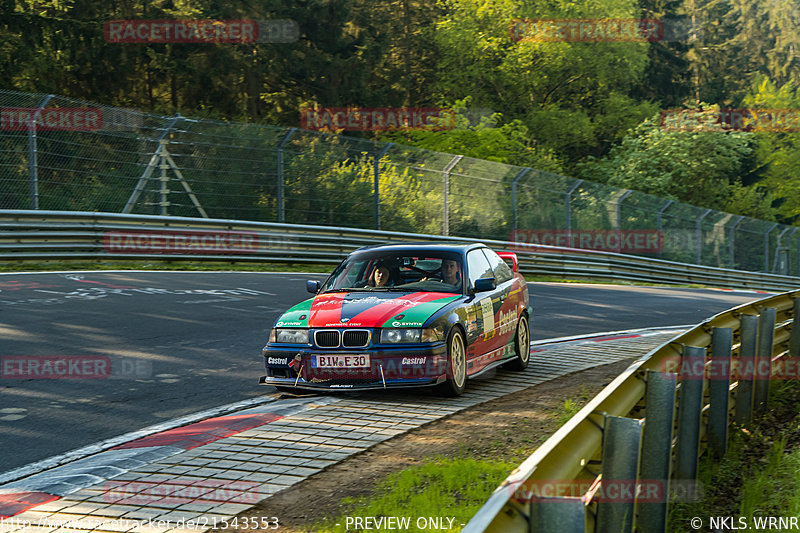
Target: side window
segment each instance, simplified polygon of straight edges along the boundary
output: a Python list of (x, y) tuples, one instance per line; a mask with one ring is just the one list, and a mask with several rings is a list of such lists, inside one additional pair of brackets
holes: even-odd
[(495, 277), (491, 266), (486, 258), (479, 249), (468, 252), (467, 258), (470, 287), (474, 287), (474, 284), (477, 279)]
[(483, 250), (493, 270), (497, 285), (499, 285), (513, 278), (513, 273), (505, 261), (502, 260), (492, 249), (484, 248)]

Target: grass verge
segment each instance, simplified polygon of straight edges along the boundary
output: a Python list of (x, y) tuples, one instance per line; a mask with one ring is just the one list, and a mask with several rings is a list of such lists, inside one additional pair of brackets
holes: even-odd
[[(703, 497), (699, 502), (677, 503), (671, 506), (667, 531), (685, 533), (693, 516), (703, 519), (705, 531), (709, 531), (709, 517), (740, 517), (750, 525), (754, 524), (753, 517), (800, 516), (800, 382), (786, 382), (781, 384), (774, 383), (768, 411), (758, 416), (750, 428), (733, 427), (726, 455), (719, 462), (705, 456), (701, 459), (698, 478), (703, 488)], [(736, 518), (733, 525), (740, 526)]]
[[(390, 474), (367, 494), (354, 498), (345, 498), (340, 501), (340, 513), (336, 517), (320, 521), (309, 527), (309, 531), (331, 533), (359, 531), (392, 531), (386, 522), (372, 522), (368, 525), (363, 521), (367, 516), (379, 520), (383, 517), (405, 520), (398, 529), (410, 531), (459, 531), (485, 503), (496, 488), (533, 451), (530, 447), (515, 445), (503, 441), (502, 436), (515, 429), (512, 423), (512, 428), (493, 439), (487, 439), (483, 447), (477, 449), (466, 441), (460, 442), (458, 453), (448, 457), (437, 456)], [(564, 400), (562, 407), (550, 410), (542, 423), (552, 431), (564, 424), (592, 398), (594, 392), (582, 384), (574, 395)], [(539, 435), (536, 445), (546, 440), (547, 435)], [(492, 452), (486, 453), (487, 446)], [(362, 522), (354, 522), (360, 518)]]
[[(371, 529), (363, 520), (367, 517), (393, 517), (403, 525), (400, 529), (410, 531), (428, 531), (434, 523), (436, 531), (459, 531), (486, 501), (488, 497), (516, 465), (508, 462), (474, 458), (463, 455), (459, 457), (438, 457), (422, 464), (391, 474), (376, 488), (377, 494), (371, 497), (349, 498), (342, 500), (342, 506), (347, 510), (338, 517), (316, 524), (312, 530), (333, 533)], [(380, 531), (382, 523), (376, 522)], [(387, 523), (387, 530), (393, 529)]]
[(333, 265), (245, 262), (218, 261), (208, 262), (178, 261), (60, 261), (26, 262), (6, 262), (0, 263), (0, 272), (17, 272), (83, 270), (164, 270), (187, 271), (237, 271), (260, 272), (309, 272), (330, 273)]
[[(222, 261), (203, 262), (185, 261), (82, 261), (55, 260), (53, 261), (12, 261), (0, 262), (0, 272), (33, 272), (91, 270), (163, 270), (186, 271), (221, 271), (268, 272), (311, 272), (329, 274), (333, 269), (335, 264), (323, 264), (305, 263), (301, 264)], [(551, 276), (525, 275), (525, 281), (547, 283), (604, 284), (603, 285), (705, 288), (703, 285), (691, 284), (680, 285), (622, 281), (596, 278), (574, 279)]]

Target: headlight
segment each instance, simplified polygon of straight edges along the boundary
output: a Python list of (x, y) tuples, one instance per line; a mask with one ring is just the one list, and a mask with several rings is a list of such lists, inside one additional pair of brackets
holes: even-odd
[(308, 329), (294, 329), (274, 328), (270, 335), (270, 342), (297, 344), (308, 344)]
[(422, 329), (409, 329), (397, 328), (395, 329), (382, 329), (380, 339), (381, 343), (416, 343), (420, 342)]
[(434, 342), (441, 341), (443, 338), (442, 332), (436, 328), (427, 328), (422, 330), (421, 338), (421, 342)]

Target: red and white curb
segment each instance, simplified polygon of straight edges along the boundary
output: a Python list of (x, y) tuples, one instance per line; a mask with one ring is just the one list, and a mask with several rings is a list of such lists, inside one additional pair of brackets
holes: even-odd
[(7, 481), (0, 486), (0, 532), (62, 531), (66, 524), (74, 530), (187, 532), (210, 529), (276, 493), (303, 480), (325, 468), (378, 443), (464, 409), (570, 373), (605, 364), (638, 357), (680, 333), (683, 327), (603, 333), (533, 342), (532, 349), (538, 352), (525, 372), (499, 372), (493, 378), (470, 380), (465, 395), (451, 400), (420, 392), (393, 392), (260, 400), (265, 403), (115, 443), (110, 448), (46, 469), (15, 469), (17, 479), (8, 480), (10, 472), (0, 476)]

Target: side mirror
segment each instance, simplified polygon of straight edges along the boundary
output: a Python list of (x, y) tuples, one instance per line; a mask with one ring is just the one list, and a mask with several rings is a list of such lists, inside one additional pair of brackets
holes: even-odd
[(474, 293), (490, 291), (496, 289), (496, 282), (494, 278), (481, 278), (476, 280), (474, 284)]
[(321, 285), (319, 281), (313, 280), (307, 280), (306, 283), (306, 289), (309, 293), (316, 294), (319, 292)]

